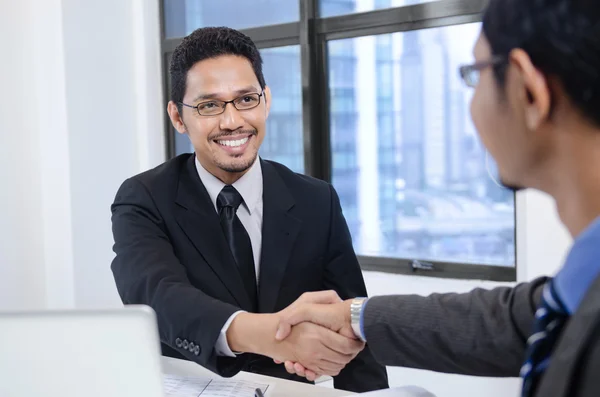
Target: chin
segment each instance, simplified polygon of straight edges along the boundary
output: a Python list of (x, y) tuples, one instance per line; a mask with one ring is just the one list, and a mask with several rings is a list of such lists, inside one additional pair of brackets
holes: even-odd
[(231, 173), (241, 173), (247, 171), (253, 165), (257, 158), (257, 154), (253, 155), (255, 156), (247, 157), (246, 156), (230, 159), (232, 158), (226, 159), (228, 160), (218, 162), (218, 167), (224, 171)]
[(526, 188), (526, 187), (516, 183), (512, 183), (505, 180), (504, 178), (500, 177), (499, 183), (505, 188), (510, 190), (514, 192), (516, 192), (527, 189)]

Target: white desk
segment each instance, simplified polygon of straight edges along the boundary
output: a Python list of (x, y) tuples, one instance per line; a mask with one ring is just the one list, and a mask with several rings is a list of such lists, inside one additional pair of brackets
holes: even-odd
[[(237, 379), (275, 384), (272, 394), (269, 390), (266, 397), (304, 397), (308, 396), (315, 397), (337, 397), (348, 396), (354, 393), (320, 386), (316, 386), (267, 376), (244, 372), (241, 372), (231, 379)], [(162, 357), (163, 373), (183, 376), (218, 377), (218, 375), (193, 362), (165, 357)]]

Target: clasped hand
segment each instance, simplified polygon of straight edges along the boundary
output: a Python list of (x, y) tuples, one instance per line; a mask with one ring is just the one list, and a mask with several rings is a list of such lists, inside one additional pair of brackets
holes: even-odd
[(284, 363), (286, 370), (290, 373), (305, 377), (312, 381), (322, 375), (336, 376), (364, 348), (364, 344), (357, 339), (350, 325), (350, 301), (344, 301), (333, 291), (323, 291), (304, 294), (290, 306), (278, 313), (280, 320), (276, 340), (281, 341), (284, 353), (277, 357), (273, 357), (276, 363)]

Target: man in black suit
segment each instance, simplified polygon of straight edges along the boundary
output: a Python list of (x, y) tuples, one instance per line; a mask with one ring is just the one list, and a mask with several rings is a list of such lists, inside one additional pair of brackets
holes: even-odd
[[(502, 180), (507, 186), (536, 188), (554, 197), (562, 221), (575, 241), (563, 266), (553, 278), (543, 277), (511, 288), (505, 287), (489, 290), (477, 289), (467, 294), (434, 294), (430, 296), (383, 296), (328, 305), (300, 305), (288, 312), (278, 337), (284, 338), (289, 326), (304, 321), (313, 321), (350, 336), (355, 335), (366, 341), (380, 363), (469, 375), (523, 378), (522, 397), (600, 397), (600, 2), (596, 0), (491, 0), (483, 19), (483, 28), (474, 50), (475, 63), (460, 68), (465, 84), (475, 89), (471, 109), (473, 120), (484, 144), (497, 161)], [(287, 362), (288, 371), (312, 378), (317, 374)]]
[(147, 304), (157, 312), (163, 354), (192, 360), (223, 376), (232, 376), (241, 370), (298, 380), (306, 380), (287, 373), (279, 362), (292, 359), (334, 377), (335, 387), (360, 392), (388, 387), (385, 368), (375, 362), (370, 350), (361, 342), (313, 324), (298, 327), (287, 342), (276, 342), (274, 335), (279, 319), (277, 313), (308, 291), (333, 290), (337, 293), (320, 295), (317, 301), (329, 301), (367, 293), (336, 192), (330, 184), (292, 172), (283, 165), (259, 159), (257, 153), (265, 135), (265, 125), (271, 103), (271, 95), (263, 77), (260, 53), (247, 36), (229, 28), (203, 28), (186, 37), (173, 53), (171, 68), (172, 89), (168, 112), (174, 127), (190, 138), (196, 153), (181, 155), (154, 169), (126, 180), (119, 190), (112, 208), (115, 259), (112, 268), (120, 296), (125, 304)]

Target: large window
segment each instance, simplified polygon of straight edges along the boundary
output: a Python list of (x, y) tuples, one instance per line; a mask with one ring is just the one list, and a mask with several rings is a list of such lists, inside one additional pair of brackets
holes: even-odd
[[(487, 157), (469, 117), (469, 102), (473, 93), (459, 82), (457, 66), (472, 61), (471, 49), (479, 33), (481, 14), (486, 0), (298, 0), (249, 2), (238, 0), (218, 2), (175, 1), (167, 0), (163, 3), (165, 23), (163, 38), (165, 62), (182, 37), (198, 27), (224, 25), (242, 29), (254, 39), (263, 54), (265, 78), (273, 93), (272, 106), (261, 156), (284, 164), (293, 169), (331, 182), (338, 192), (356, 249), (364, 269), (452, 277), (515, 280), (515, 225), (514, 194), (496, 185), (490, 174), (496, 172), (493, 162)], [(170, 156), (192, 149), (169, 130)], [(224, 8), (244, 9), (239, 13), (222, 12)]]
[(398, 7), (424, 3), (435, 1), (436, 0), (362, 0), (325, 0), (320, 2), (320, 17), (329, 17), (348, 14), (357, 13), (393, 7)]
[(486, 153), (478, 140), (467, 111), (471, 92), (464, 89), (455, 71), (459, 64), (470, 61), (472, 45), (479, 34), (480, 24), (474, 23), (446, 27), (332, 41), (328, 42), (329, 58), (329, 85), (331, 105), (331, 140), (334, 186), (338, 189), (358, 254), (369, 256), (399, 258), (418, 258), (433, 261), (485, 264), (501, 266), (514, 263), (514, 237), (513, 194), (493, 183), (486, 168)]
[(302, 102), (300, 50), (298, 45), (272, 48), (260, 50), (264, 63), (264, 73), (266, 81), (272, 92), (272, 102), (269, 117), (267, 121), (267, 132), (259, 154), (265, 158), (282, 163), (296, 172), (302, 173), (304, 169), (304, 158), (302, 132)]
[(297, 0), (253, 0), (249, 1), (231, 0), (164, 0), (164, 33), (166, 37), (181, 37), (187, 35), (197, 28), (208, 26), (226, 26), (236, 29), (242, 29), (288, 22), (295, 22), (299, 20), (299, 5)]

